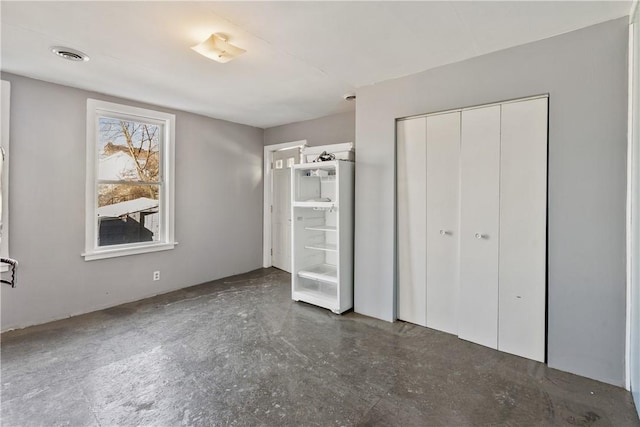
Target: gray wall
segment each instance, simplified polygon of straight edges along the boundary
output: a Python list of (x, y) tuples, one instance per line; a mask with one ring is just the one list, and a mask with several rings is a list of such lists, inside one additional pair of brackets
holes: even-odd
[(315, 119), (264, 129), (264, 145), (269, 145), (306, 139), (309, 146), (313, 146), (349, 142), (355, 142), (355, 111), (322, 117)]
[(355, 248), (355, 311), (390, 321), (395, 319), (394, 201), (395, 197), (395, 118), (546, 93), (550, 93), (548, 243), (548, 366), (619, 385), (624, 385), (625, 329), (625, 217), (627, 129), (627, 17), (552, 38), (494, 53), (357, 90), (356, 131), (357, 142)]
[[(263, 133), (260, 129), (159, 107), (155, 107), (9, 74), (2, 74), (2, 79), (11, 81), (10, 235), (10, 255), (20, 261), (18, 288), (2, 287), (2, 330), (45, 322), (193, 285), (262, 267), (262, 170)], [(86, 101), (88, 97), (160, 110), (176, 114), (176, 240), (180, 243), (174, 250), (87, 262), (79, 255), (84, 251), (85, 150)], [(153, 270), (161, 270), (161, 281), (152, 282)]]

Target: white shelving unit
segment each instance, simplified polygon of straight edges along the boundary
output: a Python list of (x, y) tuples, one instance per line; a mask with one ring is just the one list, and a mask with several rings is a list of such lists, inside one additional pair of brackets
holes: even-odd
[(336, 160), (332, 161), (294, 165), (292, 170), (292, 298), (296, 301), (302, 301), (326, 308), (338, 314), (353, 308), (353, 209), (354, 163), (349, 161)]

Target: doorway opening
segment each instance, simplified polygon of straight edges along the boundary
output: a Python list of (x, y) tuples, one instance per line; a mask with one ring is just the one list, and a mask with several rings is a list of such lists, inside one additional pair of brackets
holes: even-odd
[(290, 235), (291, 213), (290, 181), (291, 177), (291, 167), (301, 161), (301, 149), (307, 145), (307, 140), (296, 141), (266, 146), (264, 148), (264, 195), (263, 218), (263, 267), (267, 268), (272, 266), (291, 273), (291, 240)]

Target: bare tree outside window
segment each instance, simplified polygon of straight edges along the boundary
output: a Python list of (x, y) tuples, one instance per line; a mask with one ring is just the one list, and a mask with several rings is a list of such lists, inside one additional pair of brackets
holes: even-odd
[(98, 200), (99, 246), (158, 240), (158, 220), (160, 185), (160, 150), (162, 127), (156, 124), (139, 122), (101, 116), (98, 121)]
[(85, 232), (85, 251), (82, 255), (88, 261), (174, 249), (176, 243), (174, 238), (175, 194), (174, 174), (175, 170), (175, 114), (93, 99), (87, 101), (87, 118)]

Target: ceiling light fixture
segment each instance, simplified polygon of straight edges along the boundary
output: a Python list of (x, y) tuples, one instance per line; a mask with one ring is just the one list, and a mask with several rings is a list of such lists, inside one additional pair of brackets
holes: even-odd
[(54, 46), (50, 48), (51, 52), (62, 58), (72, 61), (79, 62), (84, 62), (89, 61), (89, 56), (82, 52), (71, 48), (60, 46)]
[(190, 48), (208, 58), (221, 63), (226, 63), (247, 51), (229, 43), (228, 42), (228, 38), (225, 34), (219, 33), (212, 34), (208, 39), (197, 45)]

